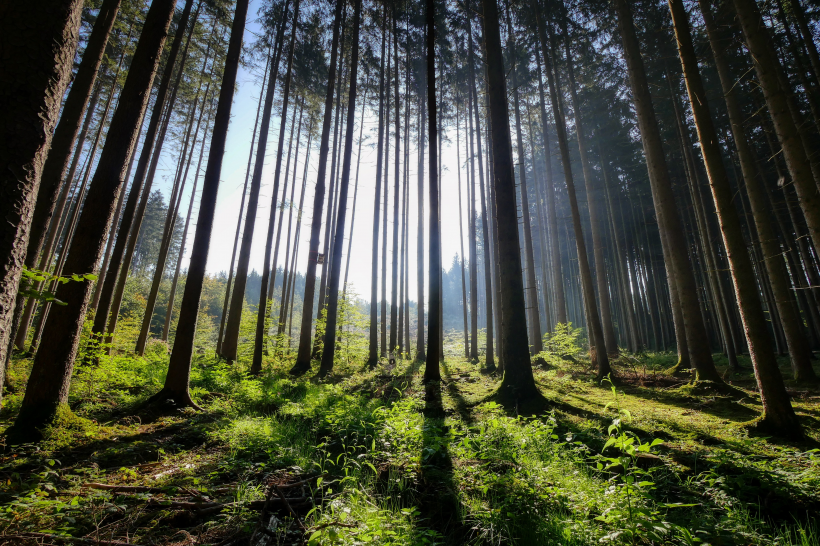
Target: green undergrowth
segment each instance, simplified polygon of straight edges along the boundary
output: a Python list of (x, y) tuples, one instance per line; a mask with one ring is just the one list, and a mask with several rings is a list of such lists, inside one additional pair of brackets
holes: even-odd
[[(271, 355), (260, 378), (247, 376), (248, 362), (230, 366), (204, 353), (193, 361), (192, 394), (205, 411), (180, 410), (172, 405), (148, 411), (140, 404), (160, 388), (168, 362), (164, 347), (154, 344), (144, 359), (117, 354), (96, 366), (78, 365), (68, 405), (38, 445), (6, 446), (0, 457), (0, 534), (40, 532), (146, 544), (193, 540), (198, 544), (246, 543), (260, 522), (251, 502), (264, 500), (267, 480), (319, 476), (309, 487), (316, 506), (301, 511), (303, 529), (284, 510), (274, 512), (279, 521), (268, 544), (495, 544), (550, 545), (623, 544), (818, 545), (820, 504), (820, 391), (788, 384), (809, 440), (794, 444), (752, 435), (741, 425), (760, 413), (760, 402), (748, 373), (730, 376), (743, 398), (687, 390), (684, 378), (672, 378), (662, 372), (676, 360), (669, 354), (625, 355), (614, 361), (615, 384), (597, 384), (571, 327), (552, 340), (535, 370), (535, 378), (548, 402), (548, 412), (535, 416), (516, 415), (490, 400), (501, 379), (451, 352), (443, 365), (441, 384), (422, 384), (423, 364), (399, 360), (393, 368), (384, 362), (371, 371), (351, 358), (340, 361), (333, 375), (322, 381), (289, 376), (293, 355)], [(163, 508), (170, 498), (196, 497), (194, 493), (225, 504), (221, 512), (204, 517)], [(88, 487), (94, 484), (162, 487), (162, 492), (116, 492)], [(0, 416), (0, 428), (11, 424), (21, 393), (10, 393)], [(15, 357), (11, 370), (13, 383), (23, 384), (30, 362)], [(451, 333), (447, 342), (455, 347), (458, 333)]]

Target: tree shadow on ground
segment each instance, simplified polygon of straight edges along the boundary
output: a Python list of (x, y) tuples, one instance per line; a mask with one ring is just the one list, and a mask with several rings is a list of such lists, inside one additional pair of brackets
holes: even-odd
[(464, 532), (457, 492), (453, 477), (453, 463), (449, 448), (450, 441), (449, 428), (446, 424), (440, 382), (430, 382), (425, 385), (425, 405), (423, 411), (424, 419), (422, 433), (422, 449), (421, 458), (419, 511), (421, 516), (431, 528), (445, 537), (461, 536)]
[[(687, 410), (695, 410), (738, 423), (749, 421), (760, 415), (760, 411), (750, 408), (739, 403), (737, 399), (716, 394), (708, 397), (696, 397), (684, 392), (668, 391), (635, 387), (623, 387), (623, 392), (628, 395), (647, 400), (652, 400), (668, 406), (673, 406)], [(752, 399), (756, 405), (759, 402), (747, 394), (747, 398)]]

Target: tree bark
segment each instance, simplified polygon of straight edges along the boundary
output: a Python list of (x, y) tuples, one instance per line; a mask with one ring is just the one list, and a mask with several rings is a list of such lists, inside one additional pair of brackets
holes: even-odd
[[(158, 159), (164, 138), (165, 130), (160, 128), (167, 96), (178, 54), (194, 0), (187, 0), (182, 13), (157, 92), (149, 124), (146, 130), (141, 153), (137, 165), (133, 182), (124, 209), (109, 267), (105, 277), (99, 303), (92, 328), (93, 333), (99, 335), (106, 331), (113, 333), (115, 329), (124, 287), (140, 228)], [(176, 88), (167, 104), (173, 106)], [(152, 149), (157, 159), (149, 162), (152, 158)]]
[(495, 189), (495, 203), (499, 253), (497, 258), (500, 272), (499, 283), (501, 291), (501, 343), (504, 374), (498, 394), (503, 403), (520, 405), (540, 397), (532, 373), (527, 332), (526, 307), (521, 262), (513, 165), (505, 75), (501, 44), (498, 6), (495, 0), (482, 0), (485, 53), (493, 165), (493, 178)]
[(717, 134), (711, 116), (696, 57), (687, 14), (681, 0), (668, 0), (686, 85), (698, 135), (731, 271), (736, 295), (745, 329), (749, 350), (761, 396), (764, 411), (756, 426), (780, 436), (799, 438), (803, 436), (800, 424), (793, 409), (779, 370), (769, 334), (751, 259), (747, 251), (741, 228), (740, 219), (732, 201), (733, 193), (723, 162)]
[[(271, 271), (271, 256), (273, 241), (274, 229), (281, 173), (281, 167), (287, 120), (287, 113), (292, 82), (292, 69), (300, 6), (300, 0), (295, 0), (294, 9), (292, 31), (288, 54), (287, 65), (282, 96), (282, 110), (272, 192), (270, 214), (265, 247), (265, 253), (259, 303), (257, 309), (257, 318), (253, 357), (250, 373), (256, 375), (261, 372), (263, 352), (267, 336), (267, 316), (271, 298), (268, 293), (270, 279), (274, 278), (275, 270)], [(260, 134), (260, 145), (263, 139)], [(237, 273), (237, 284), (240, 277)], [(250, 228), (246, 224), (246, 231)], [(270, 282), (271, 289), (274, 283)], [(249, 211), (254, 207), (249, 206)]]
[(520, 109), (520, 102), (518, 88), (517, 64), (515, 60), (516, 50), (516, 41), (508, 5), (506, 16), (507, 22), (509, 46), (511, 50), (511, 82), (513, 89), (513, 102), (518, 158), (518, 170), (520, 185), (521, 203), (524, 237), (524, 250), (525, 260), (523, 264), (526, 274), (527, 299), (530, 353), (534, 355), (541, 352), (543, 348), (538, 299), (534, 253), (532, 238), (532, 228), (526, 172), (526, 157), (524, 153), (524, 145), (521, 128)]
[[(175, 5), (172, 0), (155, 0), (148, 13), (116, 111), (110, 124), (106, 141), (81, 214), (71, 246), (66, 251), (65, 270), (77, 275), (93, 272), (98, 264), (111, 223), (117, 198), (124, 183), (124, 174), (137, 137)], [(65, 405), (86, 311), (93, 286), (91, 280), (60, 285), (56, 297), (69, 305), (56, 307), (50, 312), (42, 334), (50, 341), (38, 350), (24, 399), (14, 426), (14, 434), (22, 438), (39, 437), (38, 429), (50, 421), (61, 406)]]
[[(266, 92), (257, 145), (255, 162), (250, 187), (244, 228), (226, 326), (226, 330), (221, 349), (220, 355), (230, 363), (237, 359), (238, 342), (242, 311), (245, 300), (245, 291), (259, 199), (263, 169), (265, 161), (275, 89), (278, 75), (281, 40), (276, 46)], [(285, 0), (283, 12), (283, 25), (277, 33), (283, 37), (289, 2)], [(298, 1), (294, 14), (294, 25), (292, 25), (292, 41), (295, 37), (296, 29), (295, 23), (298, 16)], [(282, 119), (286, 119), (286, 108), (283, 108)], [(263, 308), (259, 307), (258, 313), (264, 313)], [(280, 131), (280, 146), (283, 137)], [(270, 218), (273, 219), (273, 211)]]
[(758, 80), (766, 101), (785, 160), (807, 222), (815, 253), (820, 254), (820, 194), (817, 182), (812, 173), (812, 167), (801, 139), (796, 120), (792, 118), (789, 91), (783, 87), (780, 75), (782, 68), (771, 43), (771, 39), (754, 0), (734, 0), (734, 6), (742, 29), (746, 44), (752, 57)]
[(440, 368), (441, 348), (441, 317), (440, 312), (442, 291), (441, 274), (441, 240), (439, 218), (439, 192), (437, 148), (437, 105), (435, 85), (436, 77), (435, 71), (436, 35), (435, 21), (436, 17), (435, 0), (425, 0), (426, 46), (426, 71), (429, 147), (429, 199), (428, 228), (429, 232), (428, 261), (428, 276), (430, 285), (428, 300), (428, 342), (424, 375), (424, 382), (437, 382), (441, 380)]
[(189, 268), (180, 308), (180, 313), (174, 346), (170, 359), (168, 372), (163, 389), (151, 398), (151, 403), (170, 399), (180, 406), (198, 407), (191, 398), (189, 390), (190, 371), (202, 290), (204, 282), (222, 166), (241, 50), (242, 46), (249, 0), (237, 0), (233, 19), (212, 133), (208, 161), (203, 179), (202, 191), (196, 229), (192, 246)]
[[(4, 364), (12, 340), (12, 325), (17, 295), (32, 227), (32, 222), (44, 167), (52, 140), (52, 133), (59, 116), (62, 97), (70, 79), (73, 59), (76, 52), (83, 1), (73, 0), (55, 6), (50, 2), (6, 2), (0, 9), (0, 51), (4, 60), (0, 69), (0, 80), (4, 81), (0, 104), (0, 161), (4, 166), (0, 181), (0, 215), (4, 220), (0, 236), (0, 363)], [(0, 386), (5, 378), (5, 366), (0, 364)]]
[(604, 258), (603, 249), (603, 240), (597, 200), (594, 195), (593, 180), (587, 150), (587, 142), (579, 99), (578, 99), (568, 32), (565, 25), (564, 31), (569, 81), (570, 95), (575, 121), (576, 133), (585, 185), (593, 245), (593, 257), (595, 264), (595, 274), (600, 304), (600, 314), (603, 330), (603, 337), (608, 355), (613, 358), (618, 356), (619, 350), (612, 320), (612, 313), (606, 272), (607, 268)]
[(692, 268), (687, 255), (683, 228), (677, 211), (656, 118), (653, 107), (630, 7), (626, 0), (616, 0), (615, 4), (634, 103), (636, 110), (655, 208), (662, 237), (662, 245), (667, 251), (667, 266), (671, 271), (672, 280), (678, 291), (689, 355), (696, 370), (698, 379), (723, 383), (714, 365), (708, 342), (708, 337), (697, 300), (697, 289)]
[(381, 210), (380, 206), (382, 177), (382, 155), (384, 143), (384, 108), (385, 63), (386, 23), (387, 16), (385, 8), (382, 25), (382, 42), (381, 46), (379, 96), (377, 149), (376, 170), (376, 184), (374, 198), (374, 212), (372, 234), (371, 267), (370, 327), (369, 332), (369, 344), (368, 367), (375, 367), (379, 359), (378, 344), (379, 327), (378, 320), (378, 260), (379, 226)]

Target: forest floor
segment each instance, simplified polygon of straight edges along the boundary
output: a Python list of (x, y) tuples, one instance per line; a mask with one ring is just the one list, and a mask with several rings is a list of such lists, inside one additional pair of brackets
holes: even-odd
[[(615, 361), (616, 388), (596, 383), (588, 362), (548, 358), (534, 372), (547, 404), (545, 413), (524, 418), (492, 401), (500, 379), (454, 353), (461, 348), (452, 341), (440, 385), (422, 385), (422, 364), (405, 361), (364, 371), (359, 363), (337, 364), (334, 375), (322, 381), (288, 376), (290, 359), (269, 360), (262, 378), (248, 378), (244, 364), (231, 366), (201, 355), (193, 364), (192, 394), (205, 411), (167, 407), (146, 409), (140, 404), (160, 387), (168, 356), (115, 357), (96, 367), (80, 366), (75, 372), (69, 407), (38, 445), (4, 446), (0, 456), (0, 544), (217, 544), (221, 545), (350, 544), (609, 544), (818, 545), (820, 535), (820, 389), (787, 384), (808, 438), (795, 444), (749, 434), (743, 425), (762, 411), (748, 358), (740, 358), (746, 371), (727, 377), (743, 396), (731, 397), (689, 386), (685, 377), (673, 378), (662, 373), (675, 362), (672, 354), (629, 355)], [(10, 425), (22, 397), (19, 391), (8, 394), (0, 418), (0, 431)], [(15, 357), (11, 371), (12, 383), (23, 384), (31, 361)]]

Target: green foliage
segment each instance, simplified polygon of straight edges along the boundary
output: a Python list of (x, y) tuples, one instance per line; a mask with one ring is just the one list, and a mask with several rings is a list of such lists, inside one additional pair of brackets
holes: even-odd
[[(65, 284), (71, 281), (79, 282), (88, 281), (95, 281), (97, 276), (90, 273), (81, 275), (75, 274), (65, 277), (34, 269), (30, 269), (23, 265), (23, 267), (18, 295), (29, 298), (33, 298), (44, 303), (53, 303), (57, 305), (67, 305), (66, 303), (56, 298), (54, 291), (59, 284)], [(56, 288), (50, 290), (46, 288), (52, 286)]]

